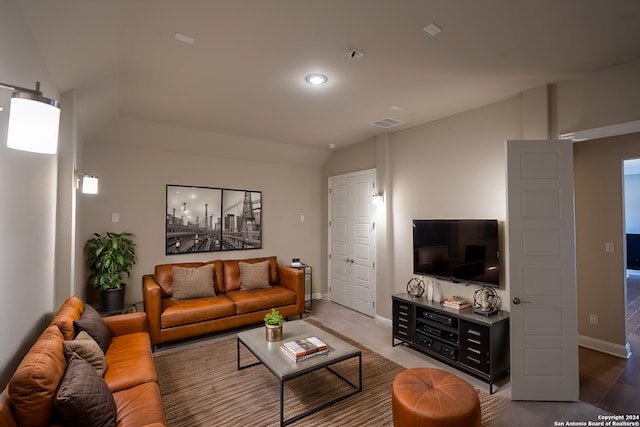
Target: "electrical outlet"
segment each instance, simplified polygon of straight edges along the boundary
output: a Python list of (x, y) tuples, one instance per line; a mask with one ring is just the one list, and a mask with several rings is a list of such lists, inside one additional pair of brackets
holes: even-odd
[(598, 315), (596, 314), (590, 314), (590, 323), (596, 325), (598, 325)]
[(613, 253), (615, 249), (614, 242), (606, 242), (605, 245), (605, 251), (608, 253)]

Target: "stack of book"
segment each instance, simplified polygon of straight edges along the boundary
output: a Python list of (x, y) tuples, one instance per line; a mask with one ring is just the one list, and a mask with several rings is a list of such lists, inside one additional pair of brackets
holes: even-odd
[(280, 346), (280, 350), (293, 361), (298, 362), (319, 355), (328, 353), (328, 348), (326, 344), (315, 337), (308, 337), (310, 338), (287, 342)]
[(472, 306), (472, 304), (462, 298), (454, 296), (455, 297), (449, 298), (445, 298), (443, 304), (444, 307), (460, 310), (468, 308)]

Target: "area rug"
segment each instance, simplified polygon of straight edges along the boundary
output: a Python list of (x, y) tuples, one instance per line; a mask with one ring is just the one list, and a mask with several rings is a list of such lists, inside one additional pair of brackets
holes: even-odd
[[(155, 359), (166, 422), (169, 427), (230, 426), (270, 427), (279, 425), (279, 381), (262, 365), (237, 371), (237, 350), (235, 338), (225, 338), (220, 340), (158, 353)], [(334, 426), (392, 426), (391, 387), (394, 377), (405, 368), (393, 362), (311, 319), (308, 321), (362, 350), (362, 392), (291, 424), (299, 427)], [(285, 383), (285, 418), (301, 413), (320, 399), (335, 397), (347, 391), (346, 385), (324, 369)], [(477, 390), (481, 404), (483, 427), (493, 427), (493, 415), (502, 409), (508, 400)], [(357, 359), (340, 363), (336, 368), (340, 373), (357, 382)], [(248, 351), (244, 348), (241, 354), (244, 363), (254, 360)]]

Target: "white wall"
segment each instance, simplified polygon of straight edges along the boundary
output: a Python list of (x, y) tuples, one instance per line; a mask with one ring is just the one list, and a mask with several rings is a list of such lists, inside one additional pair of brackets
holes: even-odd
[[(625, 329), (625, 285), (624, 240), (623, 160), (640, 156), (640, 133), (574, 143), (574, 165), (575, 187), (578, 299), (578, 327), (580, 335), (616, 345), (608, 350), (617, 354), (625, 354), (624, 346), (627, 340)], [(614, 252), (606, 252), (605, 247), (606, 242), (613, 242)], [(598, 324), (591, 323), (590, 314), (598, 315)]]
[[(377, 314), (389, 318), (391, 314), (390, 295), (403, 291), (411, 275), (410, 222), (412, 218), (457, 218), (470, 217), (505, 219), (504, 140), (545, 136), (543, 104), (548, 93), (543, 87), (511, 99), (388, 135), (385, 194), (387, 229), (387, 256), (378, 262), (393, 265), (390, 277), (378, 278)], [(614, 197), (621, 189), (621, 159), (639, 156), (632, 148), (618, 154), (609, 140), (604, 140), (594, 162), (608, 167), (582, 167), (582, 159), (577, 158), (576, 166), (581, 172), (576, 178), (576, 188), (584, 188), (595, 204), (583, 210), (596, 212), (601, 216), (595, 221), (578, 219), (577, 236), (579, 247), (583, 238), (597, 238), (596, 242), (578, 249), (578, 298), (579, 334), (618, 346), (624, 345), (624, 300), (621, 296), (624, 285), (622, 251), (603, 256), (604, 241), (614, 241), (617, 247), (622, 247), (622, 214), (609, 206), (621, 206), (622, 201)], [(640, 88), (640, 61), (635, 61), (549, 87), (550, 138), (557, 138), (559, 133), (588, 129), (640, 119), (640, 97), (636, 96)], [(376, 151), (375, 141), (366, 142), (334, 152), (323, 169), (329, 171), (362, 164), (362, 159), (370, 159)], [(445, 294), (470, 295), (472, 290), (445, 283), (443, 290)], [(591, 182), (608, 182), (602, 177), (618, 177), (617, 181), (607, 186), (594, 187)], [(503, 307), (508, 309), (509, 291), (507, 283), (506, 288), (500, 291)], [(589, 324), (588, 317), (595, 309), (600, 316), (600, 325)], [(603, 222), (607, 224), (608, 235), (597, 237), (593, 230), (601, 230)], [(602, 299), (603, 283), (612, 298)], [(365, 163), (366, 168), (377, 168), (379, 159), (374, 159), (373, 164)], [(628, 147), (637, 147), (637, 138)], [(583, 214), (577, 205), (577, 216)]]
[[(378, 258), (378, 265), (385, 264), (385, 272), (378, 271), (377, 314), (391, 319), (391, 294), (406, 291), (406, 284), (412, 276), (412, 219), (446, 218), (494, 218), (504, 223), (506, 213), (504, 152), (506, 139), (522, 139), (522, 98), (517, 96), (504, 101), (395, 133), (334, 152), (324, 167), (325, 175), (349, 172), (344, 167), (352, 162), (362, 168), (379, 168), (384, 171), (384, 181), (377, 184), (385, 189), (384, 218), (386, 222), (386, 234), (383, 248), (379, 248), (378, 254), (384, 254), (384, 258)], [(439, 286), (445, 296), (459, 295), (471, 298), (474, 289), (440, 281)], [(504, 301), (508, 297), (508, 287), (504, 284), (499, 292)], [(322, 289), (326, 293), (326, 281)]]
[[(503, 230), (506, 216), (505, 171), (505, 140), (522, 138), (521, 112), (522, 108), (522, 98), (518, 96), (507, 100), (391, 135), (390, 167), (388, 172), (392, 195), (392, 202), (388, 212), (393, 232), (393, 249), (394, 279), (384, 300), (389, 302), (379, 306), (380, 313), (390, 318), (390, 295), (405, 291), (406, 282), (412, 277), (412, 219), (467, 218), (479, 218), (498, 219)], [(439, 285), (444, 296), (458, 295), (471, 299), (475, 287), (467, 287), (440, 281)], [(505, 282), (503, 270), (500, 294), (504, 308), (508, 309), (508, 287)], [(502, 260), (504, 264), (504, 250)]]
[[(329, 152), (296, 147), (265, 141), (248, 141), (240, 138), (126, 119), (116, 122), (110, 133), (101, 141), (85, 145), (83, 157), (84, 167), (101, 178), (99, 195), (81, 197), (82, 213), (81, 235), (84, 242), (96, 231), (133, 232), (137, 243), (138, 257), (131, 276), (127, 281), (126, 302), (142, 302), (141, 279), (143, 274), (153, 273), (155, 264), (222, 259), (231, 259), (275, 255), (283, 263), (290, 263), (295, 256), (315, 267), (320, 265), (320, 167)], [(166, 184), (262, 191), (263, 249), (256, 250), (174, 255), (165, 255)], [(319, 290), (322, 274), (320, 268), (313, 268), (314, 280)], [(120, 223), (111, 223), (111, 213), (119, 213)], [(86, 274), (77, 278), (79, 287), (86, 283)], [(300, 215), (304, 215), (304, 222), (300, 222)]]
[[(0, 90), (0, 104), (4, 109), (0, 114), (0, 210), (0, 270), (3, 276), (0, 285), (0, 389), (4, 387), (23, 356), (50, 320), (53, 309), (56, 193), (57, 175), (57, 156), (29, 153), (6, 148), (6, 137), (10, 92), (6, 90)], [(20, 13), (12, 1), (1, 0), (0, 5), (0, 59), (0, 75), (2, 82), (32, 88), (38, 80), (46, 96), (59, 99)]]

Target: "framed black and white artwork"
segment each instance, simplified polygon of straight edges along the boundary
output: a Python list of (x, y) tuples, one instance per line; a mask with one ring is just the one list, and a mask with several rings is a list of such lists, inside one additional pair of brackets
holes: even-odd
[(262, 249), (262, 192), (258, 191), (174, 185), (166, 185), (166, 235), (165, 246), (167, 255), (176, 254), (255, 249)]

